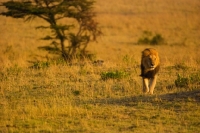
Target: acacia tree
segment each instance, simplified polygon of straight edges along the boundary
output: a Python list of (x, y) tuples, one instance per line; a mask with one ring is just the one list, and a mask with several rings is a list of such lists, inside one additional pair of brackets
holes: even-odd
[[(98, 23), (94, 20), (95, 14), (93, 10), (93, 5), (95, 1), (93, 0), (15, 0), (9, 0), (11, 1), (1, 3), (3, 7), (4, 5), (8, 10), (0, 13), (0, 15), (16, 18), (22, 18), (26, 21), (31, 21), (38, 17), (44, 20), (49, 23), (49, 26), (40, 26), (35, 28), (41, 28), (45, 29), (50, 28), (53, 34), (45, 36), (42, 40), (51, 40), (51, 45), (43, 47), (42, 48), (49, 51), (55, 51), (60, 53), (65, 60), (71, 60), (78, 52), (84, 55), (85, 54), (85, 50), (88, 44), (92, 40), (96, 40), (96, 37), (101, 34), (101, 32), (98, 27)], [(66, 19), (64, 23), (59, 20)], [(73, 23), (68, 22), (71, 19), (73, 19)]]

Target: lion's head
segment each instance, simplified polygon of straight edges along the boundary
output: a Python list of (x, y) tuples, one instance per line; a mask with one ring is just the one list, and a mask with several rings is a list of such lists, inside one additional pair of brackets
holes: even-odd
[(158, 52), (154, 49), (152, 48), (149, 48), (145, 49), (142, 53), (141, 67), (142, 69), (142, 75), (148, 72), (149, 71), (153, 71), (158, 65), (159, 67), (160, 62), (160, 58), (159, 60)]

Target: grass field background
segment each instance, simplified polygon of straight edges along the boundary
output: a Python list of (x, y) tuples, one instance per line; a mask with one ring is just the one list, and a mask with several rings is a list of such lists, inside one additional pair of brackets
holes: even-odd
[[(94, 6), (97, 13), (97, 20), (102, 30), (103, 34), (98, 40), (98, 42), (91, 42), (88, 47), (88, 50), (95, 55), (94, 60), (104, 60), (103, 66), (94, 64), (91, 61), (75, 62), (68, 64), (61, 61), (47, 61), (49, 55), (43, 51), (37, 49), (38, 46), (49, 44), (39, 39), (48, 33), (48, 31), (40, 30), (36, 30), (35, 27), (46, 23), (39, 19), (25, 24), (23, 20), (8, 18), (0, 16), (0, 60), (1, 64), (0, 69), (0, 132), (63, 132), (116, 133), (120, 132), (127, 133), (131, 132), (174, 133), (196, 133), (200, 132), (200, 104), (200, 54), (199, 50), (200, 42), (200, 0), (167, 0), (163, 1), (159, 0), (97, 0)], [(157, 49), (161, 58), (161, 69), (154, 95), (143, 95), (140, 73), (140, 63), (141, 51), (147, 47), (153, 47)], [(148, 31), (162, 35), (165, 40), (165, 44), (157, 45), (137, 44), (138, 39), (142, 37), (144, 31)], [(40, 60), (42, 61), (30, 68), (33, 64), (28, 61), (35, 61)], [(109, 76), (109, 73), (114, 74), (119, 73), (113, 77)], [(40, 55), (47, 58), (44, 58), (34, 55)], [(2, 6), (0, 11), (5, 10)], [(102, 75), (106, 76), (106, 80)]]

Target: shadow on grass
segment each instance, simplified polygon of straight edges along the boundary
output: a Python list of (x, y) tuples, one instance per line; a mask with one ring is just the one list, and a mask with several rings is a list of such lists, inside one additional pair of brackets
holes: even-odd
[(152, 103), (152, 104), (156, 103), (173, 102), (200, 102), (200, 90), (191, 90), (193, 91), (179, 92), (166, 94), (156, 95), (141, 95), (130, 97), (111, 98), (99, 99), (95, 99), (97, 100), (93, 101), (95, 104), (114, 104), (126, 106), (133, 106), (139, 103), (139, 102), (144, 103)]

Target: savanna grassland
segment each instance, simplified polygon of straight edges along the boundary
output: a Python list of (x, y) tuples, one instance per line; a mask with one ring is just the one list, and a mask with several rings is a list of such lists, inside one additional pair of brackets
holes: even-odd
[[(44, 133), (64, 132), (105, 133), (142, 133), (196, 133), (200, 132), (200, 50), (200, 0), (194, 0), (108, 0), (96, 0), (95, 9), (97, 13), (96, 17), (103, 33), (97, 42), (91, 42), (88, 49), (94, 56), (92, 61), (77, 61), (75, 60), (71, 63), (66, 63), (61, 60), (49, 60), (50, 55), (36, 48), (49, 43), (39, 39), (48, 33), (48, 31), (35, 29), (35, 27), (46, 23), (39, 19), (26, 23), (19, 19), (6, 18), (0, 15), (0, 60), (1, 64), (0, 69), (0, 132), (4, 133), (9, 132), (39, 132)], [(154, 95), (143, 95), (140, 73), (140, 63), (141, 51), (147, 47), (153, 47), (157, 49), (160, 54), (161, 60), (161, 69)], [(144, 30), (161, 36), (165, 39), (160, 45), (138, 44), (138, 39), (143, 36)], [(93, 62), (98, 60), (104, 60), (103, 64)], [(5, 10), (2, 6), (0, 11)]]

